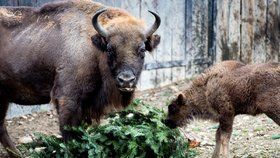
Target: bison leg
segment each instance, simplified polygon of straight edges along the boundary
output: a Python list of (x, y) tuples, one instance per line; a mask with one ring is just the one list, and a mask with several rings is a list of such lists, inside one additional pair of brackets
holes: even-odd
[(280, 126), (280, 105), (279, 100), (276, 100), (280, 98), (280, 94), (275, 96), (276, 99), (273, 100), (272, 98), (269, 103), (268, 100), (265, 105), (266, 105), (266, 107), (262, 107), (264, 108), (262, 109), (266, 115), (270, 118), (276, 123)]
[(230, 157), (229, 148), (229, 143), (232, 131), (233, 121), (233, 117), (231, 118), (220, 119), (220, 124), (218, 130), (216, 132), (216, 144), (214, 152), (212, 158), (228, 158)]
[(256, 104), (257, 109), (264, 113), (276, 123), (280, 126), (280, 100), (279, 102), (280, 94), (280, 88), (274, 88), (276, 89), (271, 89), (267, 92), (266, 93), (262, 93), (257, 99)]
[(63, 139), (66, 141), (70, 140), (74, 138), (77, 138), (77, 135), (73, 132), (70, 131), (64, 128), (69, 127), (77, 126), (81, 124), (81, 109), (75, 101), (68, 99), (60, 99), (56, 101), (55, 102), (56, 106), (59, 117), (60, 129)]
[(277, 112), (277, 109), (276, 111), (266, 112), (265, 114), (270, 118), (276, 123), (280, 126), (280, 108)]
[(5, 118), (8, 108), (8, 102), (6, 101), (2, 98), (0, 98), (0, 130), (0, 140), (2, 144), (7, 151), (11, 157), (20, 157), (20, 153), (17, 149), (12, 141), (9, 136), (7, 130), (5, 126)]

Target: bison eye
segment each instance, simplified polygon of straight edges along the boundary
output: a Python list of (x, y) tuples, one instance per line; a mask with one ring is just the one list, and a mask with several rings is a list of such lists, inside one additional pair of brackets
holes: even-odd
[(107, 52), (113, 52), (113, 48), (111, 44), (109, 42), (107, 45)]
[(108, 43), (107, 46), (107, 52), (109, 57), (112, 58), (114, 57), (114, 49), (112, 45)]
[(143, 47), (142, 46), (139, 50), (139, 56), (142, 58), (146, 57), (145, 56), (146, 49)]
[(174, 114), (178, 112), (179, 110), (174, 106), (169, 106), (168, 109), (169, 113)]

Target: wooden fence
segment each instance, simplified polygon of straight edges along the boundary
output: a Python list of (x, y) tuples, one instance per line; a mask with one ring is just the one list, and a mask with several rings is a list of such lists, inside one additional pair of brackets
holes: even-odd
[[(234, 59), (242, 61), (246, 63), (263, 62), (271, 60), (275, 61), (279, 61), (280, 57), (279, 47), (280, 39), (280, 0), (96, 0), (107, 5), (126, 9), (136, 16), (145, 19), (150, 26), (153, 21), (153, 17), (146, 10), (152, 10), (158, 12), (162, 19), (162, 24), (157, 33), (161, 35), (162, 41), (158, 49), (152, 54), (147, 56), (142, 76), (139, 82), (139, 89), (142, 90), (164, 85), (189, 77), (200, 72), (214, 63), (224, 60)], [(53, 0), (1, 0), (0, 5), (9, 5), (16, 6), (20, 5), (31, 6), (40, 6), (45, 3)]]
[[(263, 62), (271, 60), (276, 61), (280, 60), (279, 44), (280, 40), (280, 0), (96, 0), (107, 5), (126, 9), (136, 16), (145, 19), (150, 26), (154, 19), (146, 10), (152, 10), (158, 12), (162, 19), (162, 24), (157, 33), (161, 35), (162, 41), (158, 49), (152, 55), (147, 55), (143, 72), (139, 84), (138, 89), (143, 90), (165, 85), (191, 76), (200, 72), (214, 63), (224, 60), (234, 59), (242, 61), (246, 63)], [(44, 109), (49, 109), (51, 106), (40, 106), (24, 107), (12, 104), (8, 112), (8, 117), (12, 117)], [(9, 6), (33, 6), (38, 7), (45, 3), (53, 0), (0, 0), (0, 5)]]

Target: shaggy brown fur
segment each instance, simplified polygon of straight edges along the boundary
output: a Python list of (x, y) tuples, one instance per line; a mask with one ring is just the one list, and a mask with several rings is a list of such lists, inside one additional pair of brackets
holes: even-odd
[[(160, 38), (157, 34), (145, 38), (147, 29), (144, 24), (143, 21), (132, 16), (127, 12), (121, 9), (103, 6), (101, 3), (95, 3), (90, 0), (69, 1), (47, 4), (40, 8), (22, 7), (0, 7), (0, 118), (0, 140), (4, 147), (16, 151), (15, 147), (11, 141), (4, 126), (4, 121), (9, 102), (11, 102), (23, 105), (32, 105), (49, 103), (51, 101), (56, 107), (59, 114), (60, 128), (64, 139), (68, 140), (74, 135), (64, 130), (64, 125), (78, 125), (83, 121), (90, 123), (92, 118), (98, 120), (110, 107), (115, 108), (127, 106), (131, 101), (133, 97), (134, 91), (121, 91), (116, 78), (118, 74), (129, 71), (135, 75), (135, 80), (129, 89), (134, 89), (143, 67), (144, 59), (144, 50), (151, 51), (159, 44)], [(99, 35), (92, 25), (92, 19), (94, 14), (102, 8), (107, 8), (107, 10), (99, 16), (99, 23), (107, 30), (108, 34), (106, 38)]]
[(171, 127), (181, 126), (184, 124), (189, 122), (193, 117), (213, 120), (219, 122), (220, 124), (216, 134), (216, 145), (213, 157), (229, 157), (229, 141), (231, 134), (234, 117), (239, 114), (246, 114), (255, 115), (264, 113), (279, 125), (280, 125), (280, 63), (272, 63), (245, 65), (236, 61), (225, 61), (214, 66), (194, 80), (190, 86), (171, 103), (168, 108), (168, 119), (166, 120), (166, 124)]

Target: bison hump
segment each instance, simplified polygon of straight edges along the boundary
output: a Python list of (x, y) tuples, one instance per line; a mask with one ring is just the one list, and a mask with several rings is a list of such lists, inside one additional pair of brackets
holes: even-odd
[(23, 16), (21, 11), (19, 10), (13, 10), (5, 8), (0, 8), (0, 21), (3, 26), (10, 27), (17, 26), (21, 24), (23, 19)]

